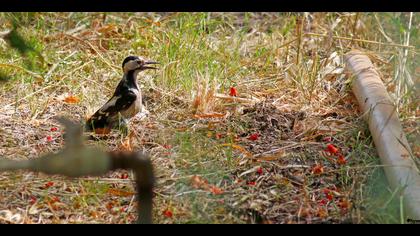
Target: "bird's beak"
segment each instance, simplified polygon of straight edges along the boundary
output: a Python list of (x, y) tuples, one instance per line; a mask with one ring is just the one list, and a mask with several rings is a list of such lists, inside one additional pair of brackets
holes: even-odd
[(158, 69), (158, 68), (151, 66), (146, 66), (149, 65), (160, 64), (160, 63), (153, 61), (146, 61), (145, 64), (146, 65), (141, 68), (144, 69)]

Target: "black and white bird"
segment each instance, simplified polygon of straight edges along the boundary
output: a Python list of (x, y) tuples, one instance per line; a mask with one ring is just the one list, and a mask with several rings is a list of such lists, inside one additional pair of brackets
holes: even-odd
[(133, 117), (143, 109), (141, 91), (137, 83), (137, 76), (139, 72), (148, 69), (158, 69), (149, 65), (158, 64), (157, 62), (147, 60), (138, 56), (129, 56), (123, 60), (122, 66), (124, 74), (115, 91), (112, 97), (98, 110), (87, 120), (85, 127), (85, 131), (93, 131), (99, 134), (109, 133), (110, 129), (126, 129), (128, 120)]

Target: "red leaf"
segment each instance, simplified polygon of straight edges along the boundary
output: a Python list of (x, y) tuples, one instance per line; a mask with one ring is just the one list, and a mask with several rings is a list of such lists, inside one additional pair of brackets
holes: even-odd
[(328, 195), (326, 196), (329, 201), (332, 201), (334, 197), (332, 194), (333, 193), (328, 193), (330, 194), (326, 194)]
[(261, 167), (259, 167), (256, 172), (257, 172), (257, 174), (261, 175), (263, 172), (263, 168)]
[(256, 182), (254, 181), (249, 181), (247, 184), (250, 186), (255, 186), (256, 184)]
[(106, 205), (106, 207), (109, 211), (110, 210), (113, 208), (113, 203), (112, 202), (108, 202)]
[(58, 202), (60, 202), (60, 199), (58, 197), (54, 196), (52, 197), (51, 198), (50, 203), (52, 204)]
[(319, 164), (315, 165), (312, 169), (312, 173), (316, 174), (320, 174), (324, 173), (324, 170), (322, 165)]
[(202, 190), (208, 191), (216, 195), (222, 194), (224, 191), (221, 189), (213, 185), (209, 184), (207, 180), (199, 176), (195, 175), (191, 178), (191, 183), (193, 188), (200, 189), (204, 189)]
[(209, 190), (215, 195), (218, 195), (223, 194), (224, 191), (221, 189), (215, 186), (210, 186)]
[(343, 155), (339, 154), (337, 161), (338, 164), (342, 165), (346, 164), (347, 161)]
[(232, 87), (231, 86), (229, 95), (231, 96), (235, 96), (236, 98), (237, 94), (237, 91), (235, 87)]
[(173, 147), (170, 145), (166, 144), (162, 146), (166, 149), (171, 149)]
[(49, 130), (51, 130), (51, 132), (55, 132), (59, 130), (58, 129), (57, 127), (53, 127)]
[(171, 211), (167, 209), (168, 210), (164, 210), (163, 213), (163, 215), (169, 218), (172, 218), (173, 216), (173, 215), (172, 211)]
[(48, 182), (44, 185), (44, 189), (47, 189), (53, 186), (54, 184), (54, 182), (50, 182), (52, 181)]
[(333, 200), (334, 196), (332, 191), (328, 189), (324, 189), (323, 191), (325, 195), (325, 196), (329, 201)]
[(30, 203), (32, 205), (36, 203), (37, 199), (36, 197), (32, 196), (30, 196), (29, 204)]
[(334, 155), (336, 155), (338, 153), (338, 149), (332, 144), (328, 144), (327, 147), (326, 151)]
[(327, 204), (327, 201), (324, 199), (323, 199), (318, 202), (320, 206), (323, 206)]
[(120, 178), (123, 179), (128, 179), (128, 177), (129, 177), (127, 173), (122, 173), (124, 174), (121, 174)]
[(47, 136), (46, 138), (48, 142), (52, 142), (53, 140), (53, 138), (51, 136)]
[(218, 139), (220, 139), (224, 136), (222, 134), (218, 133), (217, 132), (215, 136), (217, 140)]
[(249, 140), (254, 141), (258, 139), (259, 138), (259, 134), (257, 133), (253, 133), (255, 134), (251, 134), (248, 138)]

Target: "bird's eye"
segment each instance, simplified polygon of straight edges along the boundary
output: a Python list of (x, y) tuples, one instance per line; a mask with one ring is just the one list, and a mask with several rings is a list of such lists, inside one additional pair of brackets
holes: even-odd
[(136, 62), (140, 65), (144, 63), (142, 61), (138, 61)]

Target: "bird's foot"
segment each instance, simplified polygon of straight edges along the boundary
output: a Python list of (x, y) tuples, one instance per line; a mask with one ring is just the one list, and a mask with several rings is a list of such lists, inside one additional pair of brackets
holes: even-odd
[(136, 119), (142, 120), (146, 118), (150, 113), (144, 106), (143, 104), (141, 111), (138, 113), (137, 113), (135, 117), (136, 117)]

